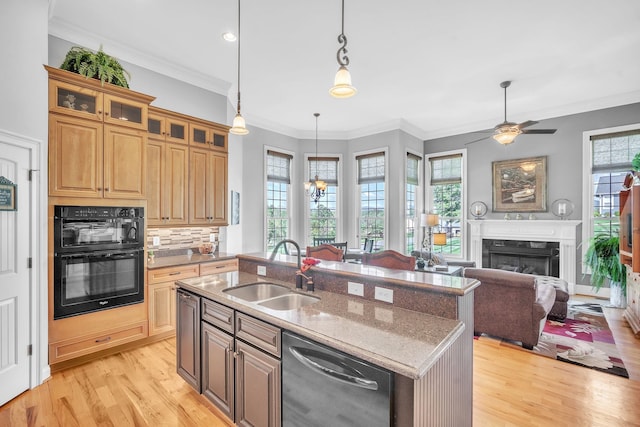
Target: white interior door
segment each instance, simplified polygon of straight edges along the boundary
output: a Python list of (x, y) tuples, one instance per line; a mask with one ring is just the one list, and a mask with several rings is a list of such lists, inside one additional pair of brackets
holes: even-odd
[(30, 364), (31, 358), (28, 347), (31, 341), (30, 334), (30, 306), (31, 272), (28, 265), (28, 259), (30, 255), (30, 237), (33, 231), (30, 226), (31, 210), (30, 183), (28, 176), (30, 165), (30, 151), (26, 148), (0, 142), (0, 176), (18, 185), (15, 194), (17, 211), (0, 210), (0, 389), (0, 406), (30, 387)]

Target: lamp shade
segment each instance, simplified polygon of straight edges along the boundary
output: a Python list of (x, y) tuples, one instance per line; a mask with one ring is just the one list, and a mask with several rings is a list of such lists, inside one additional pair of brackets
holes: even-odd
[(433, 227), (439, 225), (439, 215), (437, 214), (428, 214), (427, 223), (428, 226)]
[(232, 133), (232, 134), (241, 135), (245, 135), (249, 133), (250, 132), (246, 129), (246, 125), (245, 120), (239, 112), (235, 117), (232, 124), (232, 128), (228, 131)]
[(334, 86), (330, 90), (331, 96), (338, 98), (347, 98), (353, 96), (357, 91), (351, 84), (351, 76), (349, 71), (345, 66), (341, 66), (337, 72), (334, 81)]
[(446, 233), (434, 233), (433, 236), (433, 244), (439, 246), (446, 245), (447, 240), (446, 237)]

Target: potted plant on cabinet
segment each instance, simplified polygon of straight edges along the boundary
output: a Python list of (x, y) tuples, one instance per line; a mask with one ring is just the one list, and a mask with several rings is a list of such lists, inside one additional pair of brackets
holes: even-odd
[(606, 279), (609, 281), (610, 289), (610, 302), (612, 306), (623, 308), (626, 304), (625, 296), (626, 294), (626, 270), (625, 266), (621, 264), (619, 254), (619, 237), (616, 235), (612, 236), (605, 234), (599, 234), (590, 239), (590, 245), (585, 254), (584, 262), (591, 269), (591, 282), (597, 293), (603, 285)]
[(88, 49), (80, 47), (73, 47), (68, 51), (60, 68), (64, 70), (74, 72), (89, 78), (94, 78), (100, 80), (104, 86), (105, 81), (106, 82), (123, 87), (128, 88), (127, 77), (131, 78), (128, 73), (122, 66), (119, 61), (111, 56), (104, 53), (101, 46), (97, 53)]

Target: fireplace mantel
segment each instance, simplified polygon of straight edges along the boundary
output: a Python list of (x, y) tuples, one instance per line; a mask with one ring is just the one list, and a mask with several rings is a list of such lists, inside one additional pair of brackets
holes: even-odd
[(471, 260), (475, 261), (477, 266), (482, 266), (482, 239), (489, 239), (556, 242), (560, 243), (560, 277), (568, 282), (570, 293), (574, 293), (577, 266), (576, 261), (578, 243), (581, 221), (575, 220), (467, 220), (471, 233)]

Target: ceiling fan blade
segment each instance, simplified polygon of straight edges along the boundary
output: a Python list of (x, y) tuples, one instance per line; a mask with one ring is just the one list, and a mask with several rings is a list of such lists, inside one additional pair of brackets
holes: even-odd
[(517, 126), (519, 129), (523, 129), (525, 128), (536, 124), (540, 122), (534, 121), (529, 120), (529, 121), (524, 122), (517, 125)]
[(487, 136), (465, 143), (465, 145), (469, 145), (474, 143), (479, 142), (486, 139), (488, 139), (492, 136)]
[(522, 133), (525, 134), (553, 134), (558, 130), (556, 129), (529, 129), (527, 130), (523, 130)]

